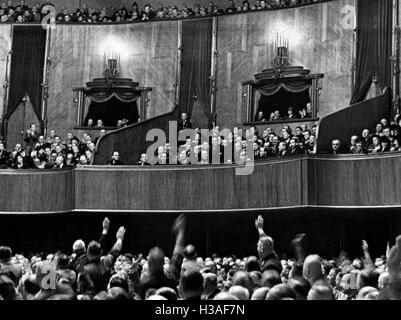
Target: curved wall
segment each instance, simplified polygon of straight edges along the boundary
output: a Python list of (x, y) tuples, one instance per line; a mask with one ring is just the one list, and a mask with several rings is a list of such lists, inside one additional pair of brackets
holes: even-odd
[(252, 174), (245, 176), (236, 175), (236, 166), (225, 166), (185, 167), (181, 166), (129, 167), (90, 166), (64, 171), (18, 171), (8, 170), (0, 171), (0, 214), (11, 213), (108, 212), (146, 212), (217, 212), (270, 211), (313, 207), (324, 208), (392, 208), (401, 207), (401, 153), (373, 156), (304, 156), (256, 163)]
[[(275, 34), (276, 30), (290, 27), (290, 54), (294, 64), (308, 68), (314, 73), (324, 73), (319, 118), (348, 106), (350, 98), (351, 84), (352, 41), (353, 30), (344, 27), (343, 22), (347, 15), (342, 10), (348, 5), (355, 6), (355, 0), (338, 0), (279, 10), (253, 11), (246, 13), (217, 16), (217, 75), (216, 108), (219, 125), (223, 127), (231, 127), (246, 122), (246, 111), (242, 107), (241, 82), (253, 79), (254, 74), (270, 66), (273, 57), (271, 36)], [(172, 111), (174, 106), (177, 54), (179, 38), (179, 19), (144, 23), (131, 23), (100, 25), (57, 25), (51, 36), (50, 56), (48, 114), (48, 128), (54, 128), (59, 135), (64, 136), (76, 125), (76, 110), (72, 88), (85, 86), (86, 82), (102, 75), (103, 67), (103, 54), (99, 47), (110, 39), (117, 40), (121, 45), (122, 58), (121, 67), (123, 76), (132, 78), (143, 86), (153, 87), (148, 118)], [(0, 81), (5, 73), (5, 58), (8, 47), (10, 24), (0, 25), (1, 46), (0, 51)]]

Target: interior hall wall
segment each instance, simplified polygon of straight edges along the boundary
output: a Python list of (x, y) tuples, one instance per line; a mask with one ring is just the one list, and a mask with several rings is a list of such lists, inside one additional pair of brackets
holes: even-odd
[(217, 120), (220, 126), (232, 127), (236, 125), (242, 125), (246, 120), (246, 111), (242, 103), (242, 93), (241, 82), (254, 79), (254, 75), (271, 66), (274, 55), (272, 44), (272, 37), (276, 30), (284, 29), (280, 25), (286, 26), (290, 31), (290, 56), (293, 65), (302, 66), (311, 70), (311, 73), (323, 73), (325, 76), (322, 82), (322, 90), (320, 98), (320, 109), (317, 116), (322, 117), (349, 106), (349, 102), (351, 98), (351, 82), (352, 46), (353, 30), (344, 28), (342, 22), (347, 22), (346, 15), (341, 12), (346, 5), (355, 5), (355, 0), (342, 0), (296, 8), (291, 8), (277, 11), (255, 12), (247, 14), (224, 16), (218, 18), (217, 48), (218, 52), (217, 81)]
[(55, 128), (57, 133), (63, 136), (76, 125), (76, 110), (74, 99), (73, 87), (85, 87), (87, 81), (102, 77), (104, 56), (100, 47), (106, 42), (116, 42), (121, 44), (123, 48), (121, 54), (121, 76), (132, 79), (138, 82), (141, 87), (153, 87), (150, 97), (148, 117), (152, 117), (172, 111), (174, 107), (177, 50), (178, 42), (178, 21), (169, 21), (167, 22), (160, 22), (114, 25), (79, 25), (74, 26), (68, 25), (58, 25), (52, 33), (50, 54), (51, 64), (49, 74), (48, 125), (48, 129)]
[(0, 115), (4, 115), (4, 99), (5, 89), (4, 87), (6, 74), (7, 56), (11, 48), (11, 39), (10, 35), (11, 31), (11, 25), (0, 25)]

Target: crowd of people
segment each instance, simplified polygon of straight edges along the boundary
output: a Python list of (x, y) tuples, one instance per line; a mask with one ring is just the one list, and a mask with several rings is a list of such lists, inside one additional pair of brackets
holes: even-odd
[(305, 108), (301, 108), (298, 110), (294, 107), (289, 107), (287, 111), (286, 115), (282, 116), (279, 110), (276, 110), (270, 114), (268, 118), (266, 113), (262, 110), (258, 110), (255, 117), (255, 122), (265, 122), (272, 121), (295, 120), (300, 120), (309, 119), (313, 118), (313, 111), (311, 103), (308, 103)]
[(102, 224), (102, 232), (99, 241), (92, 240), (88, 245), (80, 239), (73, 243), (71, 253), (59, 252), (44, 254), (13, 254), (12, 249), (6, 246), (0, 246), (0, 299), (9, 300), (196, 300), (386, 300), (401, 299), (401, 235), (397, 238), (394, 247), (387, 246), (386, 254), (372, 261), (367, 242), (362, 239), (361, 256), (351, 259), (344, 251), (335, 259), (327, 259), (315, 254), (306, 254), (303, 245), (305, 234), (296, 235), (292, 242), (293, 254), (280, 258), (276, 252), (274, 239), (265, 233), (263, 216), (259, 216), (254, 222), (259, 239), (255, 247), (258, 255), (241, 258), (232, 255), (224, 257), (215, 254), (205, 258), (198, 256), (194, 245), (185, 243), (186, 217), (182, 215), (175, 220), (172, 228), (175, 238), (175, 245), (171, 258), (167, 257), (161, 247), (154, 247), (145, 255), (138, 253), (134, 254), (122, 251), (126, 228), (121, 226), (117, 231), (115, 244), (109, 251), (105, 247), (105, 241), (109, 235), (110, 220), (106, 217)]
[[(19, 23), (30, 22), (41, 22), (44, 16), (53, 11), (57, 12), (55, 19), (60, 23), (106, 23), (115, 22), (144, 21), (162, 19), (166, 19), (198, 17), (227, 14), (253, 10), (264, 10), (274, 8), (280, 8), (311, 3), (321, 1), (319, 0), (249, 0), (240, 1), (231, 0), (227, 6), (220, 7), (211, 0), (206, 7), (196, 4), (191, 8), (183, 2), (181, 9), (176, 6), (166, 6), (161, 3), (158, 4), (156, 8), (147, 3), (142, 6), (135, 2), (128, 9), (124, 6), (118, 8), (114, 6), (108, 7), (90, 8), (84, 2), (78, 10), (70, 11), (65, 4), (60, 8), (56, 8), (49, 0), (44, 3), (36, 3), (33, 7), (28, 7), (24, 0), (18, 2), (10, 0), (0, 5), (0, 21), (4, 23), (9, 22), (15, 22)], [(55, 7), (53, 10), (49, 10), (49, 6)]]
[(78, 165), (87, 165), (91, 163), (95, 148), (95, 144), (98, 138), (102, 136), (107, 132), (103, 129), (99, 129), (99, 135), (94, 139), (89, 133), (84, 133), (81, 139), (75, 136), (71, 133), (68, 133), (66, 139), (62, 140), (60, 136), (56, 134), (55, 130), (51, 129), (46, 136), (40, 134), (36, 124), (31, 124), (30, 128), (25, 132), (23, 137), (24, 143), (19, 143), (15, 145), (14, 150), (8, 151), (4, 142), (0, 141), (0, 169), (10, 168), (15, 169), (54, 169), (72, 168)]
[[(293, 133), (289, 125), (285, 125), (280, 132), (275, 132), (273, 128), (268, 127), (260, 133), (254, 126), (244, 131), (235, 126), (232, 131), (220, 130), (220, 126), (215, 126), (212, 130), (211, 137), (202, 137), (202, 130), (196, 128), (193, 139), (187, 138), (185, 142), (180, 145), (177, 152), (171, 152), (171, 143), (158, 147), (156, 156), (157, 162), (151, 164), (179, 164), (183, 165), (196, 164), (223, 164), (242, 163), (252, 160), (260, 160), (278, 157), (284, 157), (305, 154), (314, 154), (316, 151), (316, 143), (317, 125), (309, 129), (306, 124), (296, 127)], [(180, 130), (193, 128), (191, 122), (187, 120), (187, 115), (183, 113), (178, 127)], [(137, 165), (149, 165), (147, 154), (143, 153)]]
[(335, 154), (345, 153), (354, 154), (370, 154), (392, 152), (396, 152), (400, 151), (401, 133), (401, 116), (397, 115), (393, 122), (389, 123), (388, 119), (382, 119), (373, 130), (365, 129), (361, 132), (360, 136), (354, 134), (350, 139), (349, 146), (344, 146), (340, 140), (336, 139), (332, 141), (332, 153)]
[[(157, 165), (177, 165), (242, 164), (247, 162), (307, 154), (316, 154), (317, 124), (309, 128), (306, 124), (302, 124), (293, 131), (289, 125), (284, 125), (280, 132), (276, 132), (272, 127), (268, 127), (261, 132), (254, 126), (244, 130), (237, 127), (232, 130), (220, 130), (220, 126), (215, 126), (205, 137), (202, 129), (194, 129), (194, 135), (191, 139), (188, 135), (186, 140), (178, 144), (175, 151), (169, 142), (157, 148), (151, 161), (147, 153), (143, 153), (136, 165), (140, 166)], [(69, 132), (64, 141), (52, 128), (46, 136), (40, 134), (36, 125), (32, 124), (24, 134), (24, 144), (18, 143), (12, 151), (7, 150), (5, 143), (0, 140), (0, 169), (52, 169), (73, 168), (79, 165), (90, 165), (95, 152), (97, 140), (106, 133), (105, 128), (99, 127), (98, 135), (94, 138), (89, 133), (84, 133), (80, 139)], [(361, 136), (353, 135), (348, 146), (337, 139), (333, 140), (331, 154), (370, 154), (400, 151), (401, 133), (401, 117), (397, 116), (393, 122), (383, 119), (377, 124), (375, 130), (363, 129)], [(125, 163), (120, 160), (120, 153), (116, 150), (110, 156), (110, 160), (104, 165), (121, 166)], [(192, 125), (184, 112), (178, 125), (179, 133), (186, 129), (192, 129)]]

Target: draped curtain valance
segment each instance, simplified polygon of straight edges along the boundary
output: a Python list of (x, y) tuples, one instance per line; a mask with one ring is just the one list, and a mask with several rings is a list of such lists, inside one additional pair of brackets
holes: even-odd
[(305, 91), (309, 89), (311, 85), (311, 80), (307, 79), (305, 79), (290, 80), (290, 81), (287, 79), (282, 81), (278, 80), (273, 82), (265, 83), (258, 88), (261, 94), (266, 96), (270, 96), (274, 95), (278, 93), (280, 89), (283, 89), (291, 93), (300, 93)]
[(115, 98), (120, 101), (126, 103), (131, 103), (137, 101), (140, 97), (141, 92), (119, 91), (95, 91), (91, 92), (87, 92), (86, 95), (87, 98), (97, 103), (103, 103), (107, 102), (113, 98)]

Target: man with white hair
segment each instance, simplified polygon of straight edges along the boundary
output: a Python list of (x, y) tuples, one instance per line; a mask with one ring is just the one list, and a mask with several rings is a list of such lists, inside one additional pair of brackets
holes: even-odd
[(269, 270), (276, 270), (280, 275), (282, 271), (282, 267), (281, 262), (274, 250), (274, 241), (271, 237), (267, 236), (263, 229), (264, 225), (264, 220), (262, 216), (258, 216), (258, 217), (255, 221), (255, 226), (258, 232), (259, 236), (259, 240), (257, 246), (257, 250), (259, 255), (261, 267), (262, 272)]
[[(73, 258), (70, 262), (70, 268), (76, 272), (77, 274), (83, 271), (84, 270), (84, 266), (88, 263), (88, 261), (85, 242), (81, 239), (74, 241), (73, 248)], [(103, 245), (104, 239), (107, 236), (109, 228), (110, 221), (107, 217), (103, 220), (102, 227), (103, 227), (101, 236), (99, 240), (99, 244)]]

